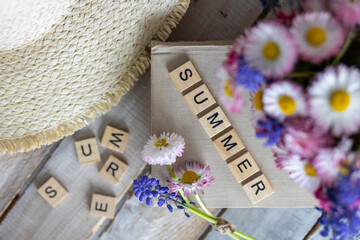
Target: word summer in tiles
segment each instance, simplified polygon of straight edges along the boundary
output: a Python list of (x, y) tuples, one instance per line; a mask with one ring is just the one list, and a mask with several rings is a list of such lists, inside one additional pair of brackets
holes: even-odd
[(252, 155), (248, 152), (240, 137), (232, 127), (231, 123), (224, 112), (221, 107), (217, 105), (216, 101), (199, 74), (192, 62), (188, 61), (179, 67), (169, 73), (170, 77), (188, 105), (192, 113), (197, 116), (201, 125), (209, 137), (212, 141), (220, 156), (223, 160), (228, 161), (228, 167), (238, 182), (242, 184), (245, 192), (252, 203), (254, 204), (269, 196), (274, 192), (269, 182), (258, 166)]

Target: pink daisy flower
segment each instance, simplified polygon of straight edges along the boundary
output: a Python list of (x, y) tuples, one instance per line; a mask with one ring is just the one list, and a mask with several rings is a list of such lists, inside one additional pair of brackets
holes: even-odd
[(289, 173), (289, 177), (295, 182), (299, 184), (302, 187), (307, 189), (311, 192), (315, 192), (319, 187), (320, 185), (320, 181), (318, 177), (317, 178), (317, 173), (311, 162), (307, 160), (303, 159), (298, 155), (291, 154), (286, 158), (282, 159), (281, 163), (282, 169)]
[(360, 0), (334, 0), (330, 1), (330, 7), (331, 9), (341, 22), (342, 22), (347, 26), (352, 26), (360, 23)]
[(334, 148), (326, 148), (320, 149), (317, 155), (314, 159), (314, 167), (319, 177), (324, 184), (331, 184), (336, 178), (342, 169), (341, 164), (349, 160), (349, 155), (352, 145), (353, 141), (344, 137), (341, 142)]
[(291, 72), (292, 71), (297, 60), (297, 48), (292, 36), (286, 27), (276, 22), (261, 22), (249, 30), (246, 36), (244, 47), (244, 57), (249, 66), (258, 70), (266, 77), (281, 77)]
[(175, 168), (174, 171), (175, 174), (178, 179), (176, 180), (169, 178), (166, 180), (169, 184), (169, 191), (177, 193), (180, 189), (184, 189), (184, 195), (188, 197), (191, 193), (196, 195), (198, 190), (202, 194), (204, 194), (203, 187), (210, 186), (210, 184), (215, 182), (215, 179), (211, 172), (210, 166), (206, 165), (203, 165), (196, 161), (186, 162), (185, 169), (181, 167)]
[(297, 117), (289, 120), (285, 122), (285, 130), (282, 136), (282, 140), (281, 141), (284, 147), (294, 154), (301, 156), (306, 159), (311, 159), (318, 153), (318, 149), (326, 147), (331, 146), (332, 142), (332, 139), (328, 132), (324, 132), (321, 128), (317, 127), (311, 118), (305, 117)]
[(318, 64), (327, 58), (332, 57), (338, 54), (344, 42), (345, 37), (342, 27), (338, 21), (332, 17), (331, 13), (325, 12), (310, 12), (308, 13), (300, 14), (294, 19), (291, 31), (296, 41), (299, 51), (299, 53), (303, 60), (310, 61), (311, 63)]
[(246, 101), (243, 96), (243, 91), (244, 91), (240, 86), (236, 84), (231, 76), (225, 67), (222, 65), (218, 70), (217, 75), (216, 75), (220, 82), (220, 95), (219, 99), (221, 104), (224, 108), (232, 113), (241, 113), (242, 109), (246, 106)]
[(141, 153), (144, 161), (151, 165), (157, 165), (155, 164), (164, 165), (168, 165), (172, 164), (176, 162), (176, 157), (181, 157), (184, 150), (185, 144), (183, 137), (175, 133), (168, 134), (164, 132), (158, 137), (155, 135), (151, 136)]

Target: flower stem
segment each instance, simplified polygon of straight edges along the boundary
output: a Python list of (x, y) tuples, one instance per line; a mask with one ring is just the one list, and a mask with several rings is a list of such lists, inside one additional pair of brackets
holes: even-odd
[(244, 239), (249, 240), (256, 240), (256, 239), (249, 236), (236, 230), (234, 233), (236, 235)]
[(347, 38), (345, 43), (342, 48), (340, 52), (337, 56), (333, 61), (331, 65), (335, 65), (344, 55), (348, 49), (351, 44), (352, 40), (352, 32), (351, 30)]
[(239, 240), (241, 240), (241, 238), (235, 234), (230, 232), (229, 232), (226, 234), (234, 239)]
[(294, 73), (288, 74), (284, 77), (289, 78), (304, 78), (311, 77), (316, 73), (312, 72), (292, 72)]
[(195, 209), (190, 207), (186, 205), (183, 205), (183, 207), (187, 209), (187, 210), (204, 219), (213, 224), (217, 224), (218, 220), (217, 219), (207, 215), (199, 210), (200, 209)]
[(198, 203), (204, 212), (208, 214), (210, 216), (215, 218), (215, 217), (207, 208), (201, 199), (199, 193), (197, 189), (196, 192), (197, 190), (197, 195), (196, 193), (195, 198)]

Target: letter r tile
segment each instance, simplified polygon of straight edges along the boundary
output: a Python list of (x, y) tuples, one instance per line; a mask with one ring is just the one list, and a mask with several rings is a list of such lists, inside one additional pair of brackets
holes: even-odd
[(127, 169), (127, 165), (123, 162), (118, 159), (112, 155), (110, 155), (108, 159), (105, 163), (101, 170), (100, 169), (99, 175), (103, 178), (109, 182), (113, 184), (117, 184), (119, 181), (121, 177), (125, 172)]
[(244, 181), (256, 173), (260, 171), (259, 167), (258, 166), (253, 158), (249, 152), (246, 152), (246, 153), (229, 163), (228, 166), (238, 182), (240, 183)]
[(243, 186), (243, 188), (248, 197), (252, 203), (252, 204), (256, 204), (258, 202), (271, 195), (274, 191), (268, 180), (263, 173), (261, 175), (252, 180)]
[(169, 73), (170, 77), (173, 81), (176, 86), (181, 93), (192, 86), (201, 81), (201, 78), (191, 61), (189, 61), (184, 64)]
[(223, 111), (220, 107), (216, 107), (216, 108), (205, 115), (199, 119), (200, 122), (202, 126), (210, 138), (214, 137), (214, 136), (232, 125), (231, 124), (230, 122)]
[(216, 102), (209, 90), (204, 83), (202, 85), (192, 91), (183, 97), (194, 115), (196, 115), (202, 112), (215, 104), (216, 104)]

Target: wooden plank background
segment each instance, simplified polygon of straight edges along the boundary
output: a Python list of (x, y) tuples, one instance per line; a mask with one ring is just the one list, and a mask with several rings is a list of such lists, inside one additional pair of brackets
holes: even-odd
[[(189, 220), (179, 212), (170, 214), (163, 208), (150, 208), (138, 203), (128, 190), (131, 179), (143, 171), (145, 164), (141, 161), (139, 153), (150, 133), (150, 93), (149, 74), (145, 74), (130, 92), (108, 113), (102, 116), (87, 127), (64, 139), (53, 148), (48, 146), (32, 152), (13, 156), (1, 156), (0, 165), (0, 173), (2, 177), (0, 181), (0, 211), (5, 212), (0, 219), (0, 239), (123, 239), (225, 239), (228, 237), (217, 235), (211, 232), (207, 235), (203, 233), (209, 225), (194, 216)], [(237, 0), (196, 0), (191, 3), (189, 10), (180, 24), (170, 37), (170, 41), (231, 40), (242, 32), (244, 28), (251, 25), (261, 12), (259, 1)], [(289, 210), (267, 209), (243, 209), (239, 210), (229, 209), (223, 215), (242, 231), (253, 231), (256, 227), (256, 236), (266, 236), (266, 239), (303, 239), (319, 216), (313, 209), (293, 209)], [(125, 154), (118, 154), (99, 147), (103, 158), (103, 162), (80, 166), (75, 157), (73, 141), (95, 135), (99, 139), (108, 123), (129, 131), (131, 135)], [(114, 220), (109, 220), (88, 214), (91, 196), (94, 192), (118, 196), (117, 214)], [(124, 159), (129, 165), (128, 171), (117, 186), (112, 186), (98, 176), (98, 171), (110, 153)], [(39, 195), (35, 190), (51, 176), (55, 176), (69, 191), (69, 196), (53, 210)], [(265, 215), (267, 219), (277, 219), (282, 222), (272, 221), (270, 225), (259, 224)], [(40, 164), (34, 175), (28, 180), (30, 173)], [(213, 213), (218, 214), (221, 209), (215, 209)], [(252, 221), (244, 221), (251, 216)], [(10, 205), (11, 199), (16, 199)], [(288, 228), (292, 230), (283, 232)]]

